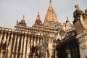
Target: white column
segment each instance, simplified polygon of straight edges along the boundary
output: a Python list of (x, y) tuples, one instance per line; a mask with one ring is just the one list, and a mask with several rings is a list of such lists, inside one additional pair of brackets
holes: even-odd
[(26, 45), (25, 54), (25, 58), (27, 57), (27, 53), (28, 49), (27, 51), (28, 45), (28, 36), (26, 39)]
[(11, 38), (9, 38), (10, 40), (8, 48), (8, 52), (9, 54), (8, 58), (12, 57), (11, 56), (11, 52), (12, 42), (13, 34), (11, 34)]
[[(2, 32), (0, 39), (0, 43), (1, 45), (3, 34)], [(2, 50), (1, 50), (0, 55), (1, 58), (2, 58)], [(0, 48), (1, 49), (2, 46)]]
[(37, 43), (39, 46), (39, 38), (37, 38)]
[(8, 55), (8, 54), (7, 51), (8, 53), (8, 48), (7, 44), (8, 36), (7, 38), (8, 34), (6, 34), (6, 42), (5, 40), (6, 46), (5, 57), (9, 56)]
[(21, 36), (21, 43), (20, 52), (21, 54), (19, 58), (23, 57), (22, 56), (22, 51), (23, 47), (22, 49), (23, 45), (23, 36)]
[(52, 44), (53, 46), (53, 41), (51, 37), (50, 36), (48, 43), (48, 45), (49, 55), (50, 53), (49, 58), (51, 58), (53, 52), (53, 48)]
[(30, 50), (30, 37), (26, 38), (28, 39), (27, 48), (27, 54), (26, 58), (30, 57), (29, 56)]
[(24, 40), (24, 44), (23, 53), (23, 58), (25, 58), (25, 53), (26, 45), (26, 41), (27, 37), (25, 36)]
[(14, 57), (15, 49), (16, 41), (17, 35), (15, 35), (13, 47), (13, 53), (12, 58)]
[(3, 44), (4, 43), (6, 42), (6, 34), (4, 34)]
[(33, 45), (33, 37), (31, 37), (31, 48)]
[(9, 51), (8, 53), (9, 49), (8, 51), (9, 47), (8, 49), (9, 43), (9, 38), (10, 36), (9, 33), (6, 41), (7, 51), (7, 58), (10, 56)]
[[(0, 45), (2, 41), (3, 34), (2, 32), (0, 35)], [(2, 53), (0, 51), (0, 57), (2, 58)], [(1, 50), (1, 46), (0, 48)]]
[(18, 49), (19, 45), (20, 35), (18, 35), (18, 36), (17, 40), (18, 38), (17, 42), (17, 46), (16, 53), (16, 57), (14, 58), (17, 58), (18, 54)]
[(30, 46), (30, 50), (29, 55), (30, 57), (31, 50), (31, 46), (32, 48), (31, 44), (31, 40), (32, 38), (30, 36), (29, 42)]
[(34, 48), (36, 45), (36, 38), (34, 38)]
[[(4, 35), (4, 39), (2, 41), (4, 42), (1, 44), (5, 44), (6, 42), (6, 32)], [(3, 56), (3, 52), (6, 50), (2, 50), (2, 54), (2, 58), (6, 56), (4, 54)]]
[(1, 45), (1, 41), (2, 39), (3, 33), (1, 33), (0, 36), (0, 43)]

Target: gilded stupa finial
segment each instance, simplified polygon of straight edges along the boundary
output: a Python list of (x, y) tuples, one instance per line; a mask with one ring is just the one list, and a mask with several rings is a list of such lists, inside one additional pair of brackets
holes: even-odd
[(49, 10), (53, 10), (52, 4), (52, 0), (50, 0)]

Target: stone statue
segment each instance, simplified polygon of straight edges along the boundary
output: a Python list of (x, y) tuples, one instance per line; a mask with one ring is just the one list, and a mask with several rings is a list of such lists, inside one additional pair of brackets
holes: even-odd
[(82, 10), (80, 10), (79, 6), (77, 5), (79, 4), (75, 5), (76, 10), (75, 10), (73, 14), (74, 19), (74, 23), (75, 22), (80, 19), (80, 15), (83, 15), (84, 14)]
[(77, 5), (79, 4), (75, 5), (76, 10), (80, 10), (79, 6)]

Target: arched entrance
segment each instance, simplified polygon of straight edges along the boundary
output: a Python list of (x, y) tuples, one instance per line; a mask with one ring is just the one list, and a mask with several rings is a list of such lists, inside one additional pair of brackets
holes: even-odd
[(74, 36), (67, 39), (63, 40), (62, 40), (59, 42), (56, 48), (56, 49), (58, 53), (58, 56), (57, 54), (58, 58), (80, 58), (79, 48), (79, 44), (77, 38), (76, 40), (76, 36)]

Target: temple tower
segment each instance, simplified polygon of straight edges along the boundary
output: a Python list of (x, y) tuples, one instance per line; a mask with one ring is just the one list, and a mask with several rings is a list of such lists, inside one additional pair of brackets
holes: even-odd
[(56, 25), (54, 24), (59, 22), (58, 21), (57, 16), (52, 6), (52, 0), (50, 0), (49, 8), (48, 9), (45, 17), (44, 26), (51, 26), (49, 27), (53, 26), (52, 27)]

